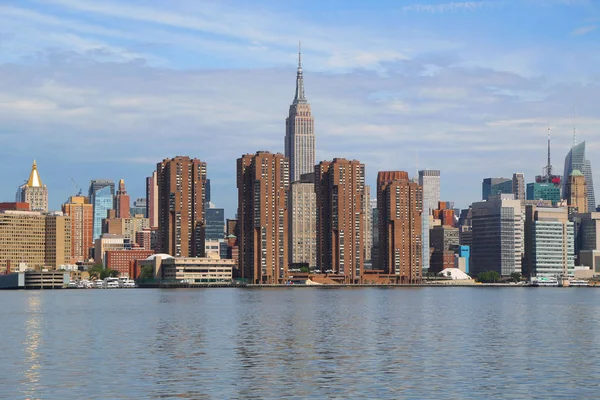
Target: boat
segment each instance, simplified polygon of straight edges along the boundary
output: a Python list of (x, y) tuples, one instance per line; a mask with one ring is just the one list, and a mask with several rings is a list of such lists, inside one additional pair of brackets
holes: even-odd
[(543, 287), (558, 287), (559, 285), (558, 279), (555, 277), (533, 277), (530, 282), (530, 286)]
[(569, 281), (569, 286), (582, 287), (587, 287), (589, 284), (589, 282), (585, 280), (579, 279), (573, 279)]
[(105, 278), (103, 282), (103, 287), (109, 289), (118, 288), (120, 287), (119, 280), (120, 279), (116, 278), (108, 277), (110, 278)]
[(128, 279), (122, 282), (123, 288), (135, 288), (136, 286), (136, 284), (134, 280)]
[(94, 281), (93, 286), (95, 288), (103, 288), (104, 286), (104, 281), (99, 279)]

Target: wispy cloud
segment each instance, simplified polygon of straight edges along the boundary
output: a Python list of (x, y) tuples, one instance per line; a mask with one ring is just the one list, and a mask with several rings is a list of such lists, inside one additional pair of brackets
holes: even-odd
[(574, 36), (579, 36), (587, 34), (597, 29), (597, 26), (595, 25), (591, 25), (589, 26), (581, 27), (571, 32), (571, 35)]
[(489, 6), (494, 3), (490, 1), (468, 1), (466, 2), (454, 2), (438, 4), (417, 4), (409, 5), (402, 7), (402, 10), (406, 12), (417, 12), (440, 13), (456, 11), (463, 10), (473, 11), (481, 8)]

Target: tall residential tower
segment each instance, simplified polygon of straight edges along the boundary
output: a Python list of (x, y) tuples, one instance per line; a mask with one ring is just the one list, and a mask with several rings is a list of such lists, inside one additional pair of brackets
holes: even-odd
[(172, 159), (166, 159), (157, 164), (158, 210), (159, 228), (162, 252), (177, 257), (203, 257), (205, 253), (205, 186), (207, 166), (205, 162), (185, 156), (179, 156)]

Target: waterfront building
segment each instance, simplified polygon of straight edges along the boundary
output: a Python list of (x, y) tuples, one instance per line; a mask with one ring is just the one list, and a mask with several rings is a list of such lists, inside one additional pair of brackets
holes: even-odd
[(317, 266), (317, 252), (316, 213), (315, 174), (314, 173), (302, 174), (300, 180), (291, 183), (289, 194), (289, 203), (288, 207), (290, 232), (288, 236), (289, 244), (290, 264), (304, 264), (313, 268)]
[(146, 260), (136, 261), (137, 266), (135, 269), (140, 271), (144, 266), (150, 266), (153, 268), (155, 279), (169, 282), (184, 283), (188, 284), (192, 287), (195, 285), (222, 285), (231, 284), (234, 261), (226, 259), (220, 259), (217, 257), (173, 257), (166, 254), (155, 254), (148, 257)]
[[(595, 197), (592, 173), (591, 163), (585, 156), (585, 141), (572, 147), (565, 158), (564, 171), (564, 177), (569, 177), (575, 169), (583, 173), (586, 183), (588, 204), (587, 209), (591, 211), (596, 209)], [(563, 187), (563, 191), (566, 192), (566, 178)]]
[(25, 211), (21, 209), (5, 209), (0, 211), (0, 273), (4, 273), (13, 266), (21, 264), (25, 265), (30, 269), (38, 269), (45, 268), (56, 269), (71, 262), (71, 217), (66, 216), (59, 212), (47, 214), (39, 211)]
[(454, 248), (455, 252), (455, 267), (461, 270), (467, 274), (469, 274), (470, 270), (470, 246), (463, 245), (459, 245)]
[(516, 200), (520, 200), (522, 203), (526, 198), (525, 186), (524, 173), (514, 173), (512, 179), (512, 192), (514, 195)]
[[(206, 209), (206, 240), (224, 240), (225, 236), (225, 227), (224, 208), (215, 208), (211, 207), (211, 208)], [(209, 202), (206, 204), (210, 204)]]
[(191, 159), (186, 156), (179, 156), (172, 159), (166, 159), (157, 164), (158, 206), (159, 228), (162, 252), (179, 257), (187, 257), (204, 256), (205, 224), (205, 187), (207, 168), (206, 163), (196, 159)]
[(115, 199), (115, 204), (114, 208), (116, 211), (116, 218), (130, 218), (130, 197), (127, 193), (125, 186), (124, 180), (122, 178), (119, 182), (117, 193)]
[(237, 160), (238, 216), (238, 228), (239, 260), (238, 269), (239, 277), (254, 283), (268, 284), (283, 283), (287, 277), (288, 255), (288, 221), (287, 200), (289, 188), (289, 160), (282, 154), (275, 154), (268, 152), (260, 151), (255, 154), (246, 154)]
[(434, 226), (430, 231), (430, 245), (433, 250), (431, 257), (429, 272), (438, 273), (444, 269), (449, 268), (454, 268), (455, 258), (455, 253), (454, 249), (459, 245), (459, 229), (448, 225)]
[(115, 188), (113, 180), (98, 179), (91, 181), (88, 196), (93, 207), (93, 239), (96, 240), (102, 235), (102, 229), (103, 219), (107, 218), (109, 210), (113, 209)]
[(133, 203), (133, 205), (130, 209), (130, 215), (133, 216), (140, 215), (144, 217), (144, 218), (148, 218), (146, 198), (137, 198)]
[(422, 207), (423, 211), (421, 215), (421, 226), (422, 230), (421, 234), (422, 246), (422, 270), (427, 271), (430, 264), (429, 230), (431, 226), (430, 222), (433, 209), (437, 206), (440, 200), (440, 170), (422, 170), (418, 172), (418, 184), (422, 187), (423, 193), (423, 203)]
[(62, 210), (64, 214), (71, 217), (71, 263), (86, 261), (90, 258), (90, 250), (94, 247), (93, 230), (93, 206), (85, 196), (71, 196), (68, 201), (62, 205)]
[(29, 178), (25, 184), (19, 187), (16, 197), (16, 202), (23, 202), (28, 203), (31, 211), (48, 212), (48, 188), (43, 184), (38, 171), (36, 161), (34, 160)]
[(471, 264), (470, 268), (473, 276), (486, 271), (495, 271), (503, 276), (507, 276), (514, 272), (521, 272), (521, 260), (523, 253), (523, 218), (520, 200), (515, 200), (513, 194), (503, 194), (489, 197), (488, 201), (472, 203), (472, 233)]
[(550, 182), (535, 182), (527, 184), (527, 200), (544, 200), (551, 201), (553, 205), (557, 205), (561, 200), (561, 190), (560, 186)]
[(568, 206), (575, 209), (577, 213), (588, 213), (588, 202), (587, 187), (584, 174), (577, 170), (573, 170), (566, 181), (564, 197), (566, 198)]
[(508, 178), (499, 177), (501, 178), (487, 178), (483, 179), (482, 186), (482, 200), (488, 200), (490, 196), (501, 194), (509, 194), (513, 193), (513, 179)]
[(528, 277), (547, 278), (558, 278), (565, 273), (573, 274), (575, 254), (574, 247), (574, 224), (569, 219), (568, 209), (564, 207), (557, 208), (537, 207), (533, 205), (527, 205), (525, 213), (525, 253), (523, 269), (523, 274)]
[(356, 160), (351, 161), (341, 158), (336, 158), (331, 161), (323, 161), (315, 166), (315, 187), (317, 210), (317, 266), (324, 272), (329, 271), (342, 276), (345, 283), (358, 283), (363, 274), (364, 267), (365, 225), (364, 208), (363, 203), (369, 201), (365, 193), (365, 169), (363, 164)]
[(105, 269), (115, 270), (119, 272), (120, 276), (129, 276), (130, 266), (131, 262), (135, 262), (137, 260), (145, 260), (155, 252), (151, 250), (139, 249), (131, 249), (129, 250), (107, 250), (104, 252), (103, 263)]
[(157, 172), (153, 171), (152, 176), (146, 178), (146, 216), (149, 220), (151, 229), (158, 229), (158, 193)]
[(297, 72), (295, 97), (289, 109), (289, 114), (286, 120), (285, 151), (285, 157), (289, 159), (290, 166), (289, 177), (290, 182), (295, 182), (301, 180), (301, 175), (314, 172), (316, 140), (314, 129), (314, 119), (311, 113), (311, 107), (305, 96), (302, 66), (301, 63), (301, 54), (299, 51), (298, 58), (298, 67)]
[(400, 171), (387, 171), (377, 173), (377, 199), (379, 234), (379, 267), (387, 274), (398, 276), (400, 283), (416, 283), (421, 281), (423, 271), (422, 267), (423, 247), (422, 234), (422, 214), (427, 212), (423, 207), (423, 189), (418, 183), (409, 181), (408, 172)]

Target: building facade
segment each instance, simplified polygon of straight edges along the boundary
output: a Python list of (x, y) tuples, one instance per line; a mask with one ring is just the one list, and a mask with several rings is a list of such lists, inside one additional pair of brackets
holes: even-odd
[(16, 198), (16, 202), (22, 202), (29, 203), (31, 212), (32, 211), (48, 212), (48, 189), (42, 182), (37, 169), (36, 161), (34, 161), (32, 167), (29, 178), (25, 184), (21, 186), (17, 192)]
[(507, 276), (514, 272), (521, 273), (523, 249), (523, 215), (520, 201), (514, 199), (513, 194), (491, 196), (487, 201), (472, 203), (472, 227), (471, 270), (473, 276), (486, 271), (495, 271), (503, 276)]
[(288, 236), (289, 242), (290, 264), (305, 264), (310, 267), (316, 267), (317, 263), (316, 203), (316, 199), (314, 179), (314, 173), (302, 175), (300, 180), (291, 183), (289, 195), (289, 203), (288, 207), (289, 217), (290, 231)]
[(525, 201), (526, 199), (525, 184), (524, 173), (514, 173), (512, 179), (512, 192), (516, 200)]
[(311, 107), (305, 96), (304, 88), (303, 73), (301, 63), (301, 56), (299, 52), (298, 66), (296, 82), (296, 90), (293, 102), (289, 109), (289, 114), (286, 120), (285, 151), (285, 157), (289, 158), (290, 168), (290, 182), (300, 181), (301, 175), (313, 172), (315, 164), (315, 155), (316, 141), (314, 129), (314, 119), (311, 113)]
[(430, 223), (430, 215), (432, 215), (432, 210), (436, 208), (440, 199), (440, 170), (420, 170), (418, 182), (423, 191), (423, 208), (421, 224), (422, 228), (421, 238), (422, 242), (422, 269), (427, 272), (430, 262), (429, 228), (431, 228)]
[(114, 182), (111, 180), (98, 179), (100, 180), (92, 180), (90, 184), (89, 193), (88, 197), (93, 207), (93, 213), (94, 217), (93, 224), (93, 239), (96, 240), (102, 235), (102, 220), (108, 217), (108, 210), (113, 209), (114, 197), (115, 189)]
[(0, 210), (0, 273), (6, 272), (7, 268), (13, 270), (21, 263), (28, 268), (38, 270), (43, 268), (56, 269), (71, 262), (71, 217), (56, 213), (46, 214), (38, 211)]
[(433, 250), (431, 257), (429, 272), (438, 273), (444, 269), (454, 267), (454, 258), (455, 250), (459, 244), (459, 229), (446, 225), (434, 226), (430, 231), (430, 245)]
[(379, 266), (388, 274), (398, 275), (400, 283), (417, 283), (421, 281), (423, 271), (422, 260), (423, 254), (422, 225), (422, 215), (426, 212), (423, 208), (423, 188), (418, 184), (409, 180), (407, 171), (383, 171), (378, 173), (377, 182), (377, 199), (379, 234)]
[(208, 208), (206, 211), (206, 240), (223, 240), (225, 237), (225, 226), (224, 209), (220, 208)]
[(90, 250), (94, 247), (93, 230), (93, 205), (89, 203), (88, 198), (83, 196), (72, 196), (67, 203), (63, 204), (62, 209), (63, 213), (71, 217), (71, 263), (90, 260)]
[(131, 262), (135, 262), (137, 260), (144, 260), (155, 253), (151, 250), (137, 249), (132, 249), (130, 250), (109, 250), (105, 251), (103, 259), (104, 264), (104, 268), (118, 271), (121, 276), (129, 276), (130, 266)]
[(563, 275), (572, 274), (575, 266), (574, 233), (574, 224), (569, 219), (569, 213), (566, 207), (555, 208), (537, 207), (533, 205), (527, 205), (525, 215), (525, 253), (523, 271), (524, 275), (530, 277), (559, 279)]
[(351, 161), (341, 158), (336, 158), (332, 161), (322, 161), (315, 168), (315, 186), (317, 210), (317, 265), (323, 271), (331, 271), (336, 274), (343, 275), (345, 283), (358, 283), (363, 275), (364, 267), (365, 226), (364, 203), (369, 201), (365, 192), (365, 166), (355, 159)]
[(588, 201), (587, 186), (584, 175), (578, 170), (574, 170), (568, 177), (565, 188), (565, 192), (564, 196), (567, 201), (568, 206), (574, 209), (579, 213), (588, 213)]
[(561, 201), (561, 187), (556, 185), (552, 183), (542, 183), (534, 182), (527, 184), (527, 200), (544, 200), (551, 201), (554, 206)]
[(162, 252), (177, 257), (191, 257), (204, 256), (205, 224), (205, 187), (207, 167), (206, 163), (196, 159), (191, 159), (186, 156), (179, 156), (172, 159), (166, 159), (157, 164), (158, 208), (159, 228)]
[(585, 141), (572, 147), (567, 155), (565, 159), (564, 172), (563, 191), (566, 191), (566, 178), (570, 176), (574, 170), (578, 170), (582, 172), (585, 177), (586, 186), (587, 188), (588, 210), (592, 211), (596, 209), (595, 196), (591, 164), (585, 155)]
[(288, 250), (288, 213), (287, 208), (289, 185), (289, 160), (281, 154), (274, 154), (267, 152), (258, 152), (254, 154), (246, 154), (237, 160), (238, 216), (238, 230), (239, 260), (238, 269), (239, 277), (258, 284), (268, 284), (283, 283), (286, 279), (289, 259)]
[(151, 229), (158, 229), (158, 194), (157, 173), (155, 170), (151, 176), (146, 178), (146, 215), (149, 220)]
[(124, 180), (122, 178), (119, 182), (118, 189), (115, 198), (115, 204), (114, 209), (116, 210), (116, 214), (117, 218), (130, 218), (130, 197), (127, 193), (125, 186)]
[(482, 186), (482, 200), (488, 200), (490, 196), (501, 194), (509, 194), (513, 193), (513, 181), (512, 179), (500, 177), (501, 178), (487, 178), (483, 179)]

